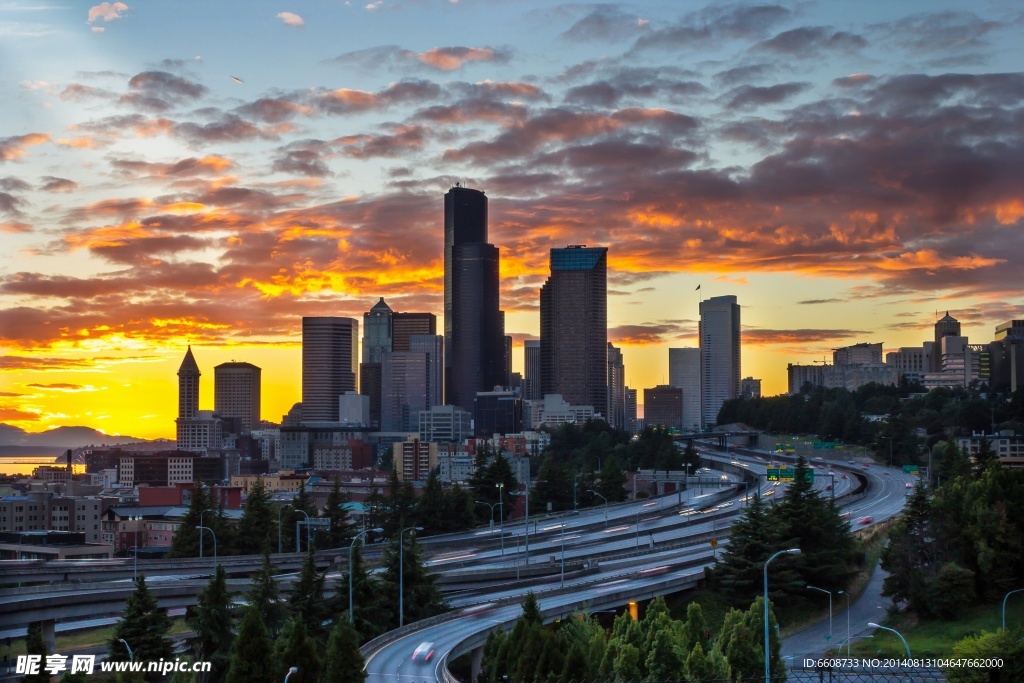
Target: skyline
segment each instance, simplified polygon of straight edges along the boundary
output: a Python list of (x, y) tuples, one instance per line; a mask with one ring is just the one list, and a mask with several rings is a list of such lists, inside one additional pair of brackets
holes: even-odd
[[(383, 296), (395, 311), (443, 313), (443, 195), (456, 181), (488, 193), (490, 242), (501, 251), (501, 308), (515, 343), (513, 369), (522, 371), (522, 340), (539, 336), (539, 295), (551, 249), (576, 244), (608, 247), (608, 340), (623, 350), (627, 385), (640, 390), (668, 382), (668, 347), (697, 346), (698, 300), (733, 294), (743, 309), (743, 376), (761, 377), (765, 396), (786, 391), (786, 363), (810, 363), (842, 345), (882, 341), (886, 351), (927, 341), (935, 321), (949, 309), (973, 343), (990, 341), (996, 324), (1024, 316), (1020, 277), (1024, 212), (1024, 81), (1018, 44), (1024, 15), (1014, 3), (913, 3), (719, 5), (694, 2), (626, 5), (375, 0), (371, 2), (248, 3), (243, 11), (225, 5), (109, 3), (69, 8), (41, 1), (0, 3), (0, 85), (13, 103), (0, 113), (0, 327), (0, 421), (34, 431), (75, 424), (146, 437), (173, 436), (178, 365), (190, 341), (206, 376), (222, 361), (245, 361), (263, 367), (263, 417), (277, 421), (301, 396), (301, 316), (360, 316)], [(204, 382), (199, 407), (213, 409), (213, 382)]]

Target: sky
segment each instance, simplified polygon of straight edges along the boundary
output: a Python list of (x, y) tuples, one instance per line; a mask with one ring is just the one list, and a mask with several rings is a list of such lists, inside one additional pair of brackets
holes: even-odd
[(668, 381), (668, 347), (695, 346), (699, 299), (734, 294), (742, 307), (742, 375), (761, 378), (765, 395), (786, 392), (786, 365), (830, 358), (831, 349), (860, 342), (883, 343), (886, 350), (921, 344), (948, 309), (974, 344), (992, 340), (995, 324), (1024, 316), (1024, 72), (1024, 4), (1011, 0), (808, 2), (754, 4), (688, 1), (589, 4), (509, 0), (399, 0), (295, 2), (103, 2), (0, 0), (0, 421), (32, 431), (82, 424), (113, 434), (173, 438), (178, 368), (189, 342), (202, 372), (200, 408), (213, 409), (213, 366), (232, 359), (263, 367), (262, 416), (276, 422), (301, 396), (301, 316), (362, 316), (382, 295), (395, 311), (443, 313), (443, 195), (456, 181), (488, 193), (491, 242), (501, 249), (502, 307), (516, 344), (514, 370), (522, 367), (521, 340), (539, 335), (539, 288), (547, 276), (549, 249), (574, 244), (609, 246), (609, 340), (624, 349), (627, 385), (641, 389)]

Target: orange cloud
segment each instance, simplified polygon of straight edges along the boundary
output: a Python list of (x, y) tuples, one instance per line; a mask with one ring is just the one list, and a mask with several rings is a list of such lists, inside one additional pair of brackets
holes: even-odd
[(79, 149), (91, 149), (97, 147), (98, 143), (93, 139), (86, 137), (80, 137), (71, 139), (59, 138), (54, 141), (57, 145)]
[(417, 55), (417, 59), (422, 63), (437, 69), (447, 71), (460, 69), (465, 63), (481, 61), (493, 61), (501, 58), (494, 49), (487, 48), (447, 47), (449, 48), (433, 48)]
[(0, 407), (0, 421), (9, 422), (38, 421), (41, 417), (41, 414), (37, 412), (30, 412), (11, 406), (4, 405)]
[(932, 270), (946, 269), (961, 270), (971, 270), (990, 267), (1007, 261), (1003, 259), (987, 258), (974, 255), (948, 257), (941, 255), (934, 249), (921, 250), (903, 253), (894, 258), (883, 258), (878, 262), (878, 267), (884, 270), (899, 271), (923, 269)]
[(27, 154), (26, 147), (42, 144), (51, 140), (51, 135), (40, 133), (31, 133), (24, 135), (4, 138), (0, 138), (0, 161), (14, 161), (22, 158)]
[(120, 18), (123, 13), (128, 11), (129, 7), (123, 2), (104, 2), (89, 9), (87, 23), (91, 24), (100, 19), (106, 22), (112, 21)]

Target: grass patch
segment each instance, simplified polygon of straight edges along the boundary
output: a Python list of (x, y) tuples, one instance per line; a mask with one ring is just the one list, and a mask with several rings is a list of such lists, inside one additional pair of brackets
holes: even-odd
[[(115, 625), (63, 634), (58, 634), (55, 639), (55, 652), (63, 654), (69, 651), (85, 649), (108, 644), (113, 638)], [(183, 617), (173, 618), (168, 635), (173, 636), (191, 632)], [(12, 658), (20, 654), (26, 654), (25, 637), (11, 639), (10, 649)]]
[[(955, 622), (921, 620), (914, 615), (898, 614), (886, 620), (884, 625), (899, 631), (905, 638), (914, 656), (948, 656), (952, 654), (955, 644), (966, 636), (975, 635), (983, 631), (993, 632), (999, 629), (1001, 620), (1001, 603), (988, 605), (979, 605), (966, 610), (963, 616)], [(884, 656), (905, 656), (906, 650), (897, 635), (878, 629), (873, 638), (856, 640), (852, 646), (852, 655), (857, 656), (875, 656), (880, 653)], [(1006, 620), (1008, 628), (1020, 625), (1024, 620), (1024, 600), (1018, 600), (1015, 605), (1012, 599), (1007, 604)]]

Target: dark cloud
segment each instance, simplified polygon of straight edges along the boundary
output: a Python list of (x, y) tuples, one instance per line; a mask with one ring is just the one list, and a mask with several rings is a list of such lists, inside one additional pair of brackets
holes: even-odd
[(189, 122), (177, 123), (173, 128), (174, 135), (183, 138), (193, 144), (200, 145), (213, 142), (240, 142), (256, 139), (273, 139), (277, 137), (273, 132), (268, 132), (256, 126), (252, 122), (230, 113), (224, 113), (218, 120), (204, 124)]
[(803, 343), (811, 344), (838, 341), (844, 341), (853, 337), (863, 336), (872, 334), (872, 331), (841, 329), (769, 329), (744, 327), (742, 331), (742, 340), (744, 344), (761, 345), (769, 345)]
[(5, 213), (11, 216), (20, 216), (21, 214), (19, 207), (25, 203), (22, 200), (7, 192), (0, 192), (0, 213)]
[(92, 99), (108, 100), (113, 99), (118, 96), (114, 92), (106, 89), (94, 87), (76, 83), (70, 83), (61, 91), (60, 96), (62, 100), (74, 102), (80, 102)]
[(78, 184), (71, 180), (53, 176), (41, 176), (42, 185), (40, 189), (47, 192), (64, 193), (72, 192), (78, 188)]
[(840, 303), (844, 302), (844, 299), (830, 298), (828, 299), (818, 299), (798, 301), (795, 303), (802, 305), (812, 305), (823, 304)]
[(30, 383), (25, 385), (25, 386), (34, 388), (60, 390), (69, 390), (84, 389), (83, 385), (68, 383), (52, 383), (48, 384), (34, 383)]
[(761, 63), (735, 67), (718, 72), (714, 76), (716, 83), (723, 87), (730, 87), (740, 84), (749, 84), (750, 81), (759, 80), (774, 76), (777, 70), (775, 65)]
[(32, 187), (22, 179), (11, 176), (0, 178), (0, 190), (11, 191), (23, 191), (28, 190)]
[(348, 52), (325, 61), (328, 63), (346, 67), (354, 66), (366, 69), (391, 68), (407, 66), (408, 62), (415, 60), (416, 53), (396, 45), (387, 45)]
[(292, 101), (284, 96), (276, 98), (262, 98), (249, 103), (234, 110), (245, 117), (261, 121), (265, 123), (278, 123), (287, 121), (302, 113), (308, 113), (310, 108)]
[(861, 36), (842, 31), (835, 31), (829, 27), (802, 27), (785, 31), (756, 45), (753, 49), (783, 55), (788, 57), (807, 58), (817, 57), (824, 52), (838, 51), (843, 52), (854, 52), (867, 46), (867, 40)]
[(609, 43), (633, 38), (645, 31), (647, 24), (641, 17), (626, 13), (612, 5), (599, 5), (586, 15), (574, 23), (561, 37), (574, 42), (594, 42)]
[(960, 51), (979, 48), (988, 48), (989, 44), (985, 37), (991, 32), (1008, 27), (998, 22), (983, 20), (972, 12), (945, 11), (941, 12), (921, 13), (883, 24), (876, 24), (868, 27), (882, 38), (916, 52), (941, 52)]
[(735, 38), (746, 39), (758, 39), (763, 37), (775, 26), (791, 17), (792, 11), (779, 5), (747, 5), (723, 4), (714, 5), (689, 14), (675, 24), (652, 30), (641, 36), (635, 41), (633, 49), (639, 51), (657, 49), (673, 51), (690, 50), (709, 44)]
[(135, 75), (127, 83), (131, 91), (121, 96), (120, 101), (138, 108), (156, 112), (165, 111), (179, 104), (197, 99), (207, 92), (206, 87), (182, 77), (163, 71), (147, 71)]
[(201, 158), (190, 157), (167, 163), (149, 162), (135, 159), (117, 158), (109, 159), (110, 166), (120, 174), (135, 177), (145, 176), (160, 177), (186, 177), (210, 175), (218, 175), (234, 166), (234, 162), (229, 159), (219, 156), (209, 155)]
[(809, 89), (810, 83), (784, 83), (771, 86), (740, 86), (726, 94), (729, 108), (738, 109), (746, 109), (781, 103), (794, 96)]
[(281, 155), (274, 159), (271, 169), (276, 172), (297, 174), (312, 177), (325, 177), (332, 174), (321, 156), (320, 150), (314, 149), (294, 148), (283, 150)]
[(420, 54), (394, 45), (387, 45), (344, 53), (327, 61), (327, 63), (348, 67), (353, 66), (368, 70), (379, 69), (406, 71), (411, 67), (416, 67), (444, 71), (457, 70), (469, 63), (478, 62), (507, 63), (512, 52), (507, 48), (454, 46), (448, 47), (434, 47)]
[(639, 325), (625, 325), (608, 328), (608, 341), (615, 344), (630, 345), (642, 345), (657, 344), (678, 339), (692, 335), (694, 331), (691, 325), (682, 325), (670, 322), (662, 322), (658, 323), (647, 323)]

